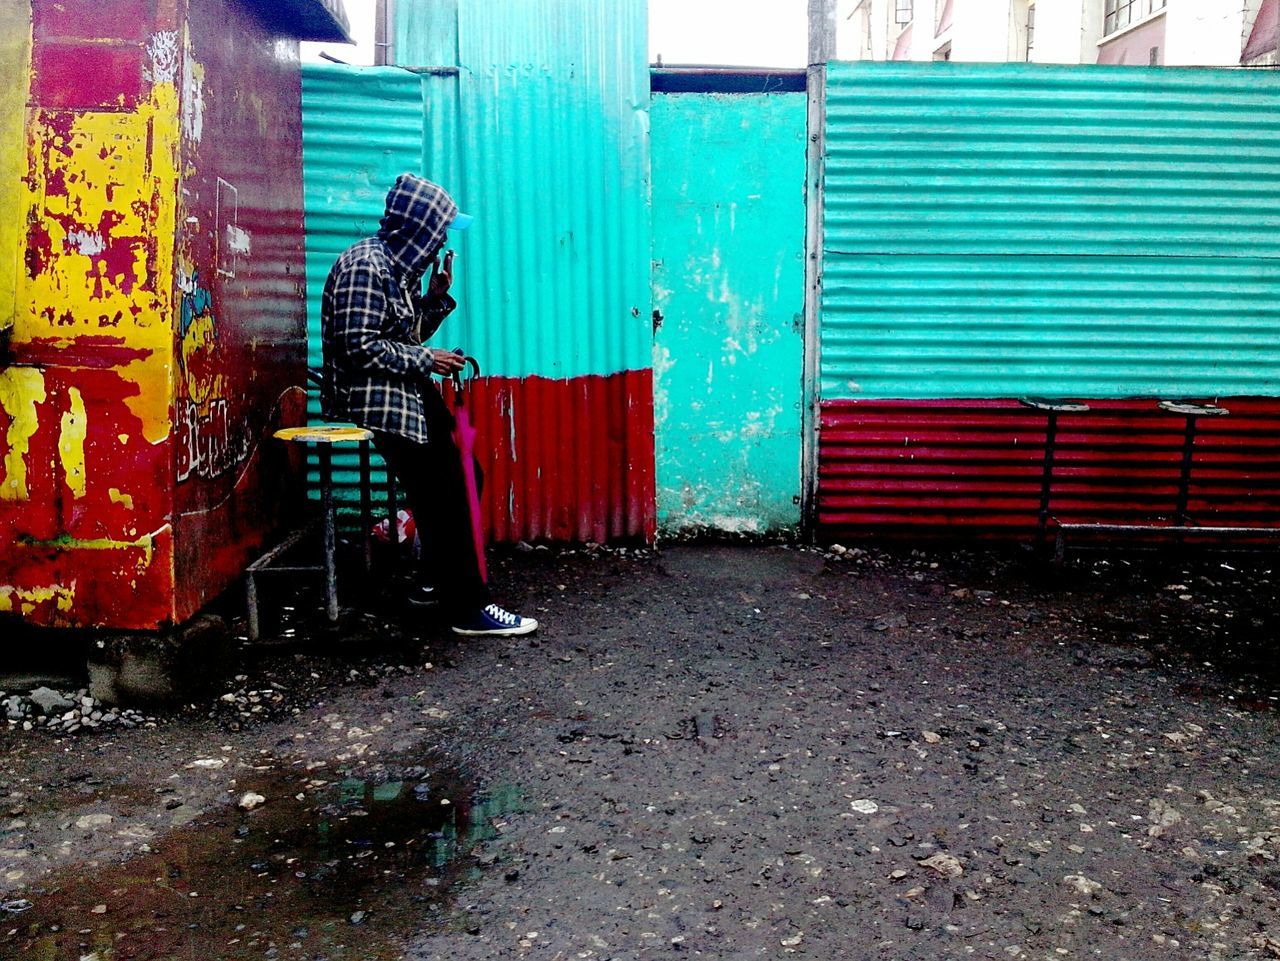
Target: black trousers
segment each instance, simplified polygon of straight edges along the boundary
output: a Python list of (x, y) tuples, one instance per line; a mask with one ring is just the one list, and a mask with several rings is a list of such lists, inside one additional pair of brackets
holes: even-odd
[[(396, 477), (412, 511), (422, 545), (419, 573), (422, 583), (434, 585), (445, 612), (463, 614), (489, 603), (489, 593), (479, 572), (460, 453), (452, 437), (454, 418), (436, 388), (429, 386), (422, 391), (428, 424), (428, 443), (422, 444), (394, 434), (375, 432), (374, 445)], [(478, 463), (474, 464), (478, 486), (483, 486), (483, 476)]]

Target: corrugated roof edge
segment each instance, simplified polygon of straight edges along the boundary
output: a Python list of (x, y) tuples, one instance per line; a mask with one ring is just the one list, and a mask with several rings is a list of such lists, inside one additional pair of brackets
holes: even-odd
[(298, 40), (324, 42), (353, 43), (350, 34), (350, 27), (342, 0), (242, 0), (264, 21), (276, 32)]

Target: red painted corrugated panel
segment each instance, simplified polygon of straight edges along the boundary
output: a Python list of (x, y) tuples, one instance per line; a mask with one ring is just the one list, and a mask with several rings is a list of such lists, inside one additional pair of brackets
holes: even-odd
[(616, 539), (652, 540), (656, 527), (653, 434), (652, 370), (564, 379), (483, 377), (471, 384), (468, 402), (478, 432), (477, 453), (486, 477), (482, 500), (489, 539), (500, 542), (531, 540), (607, 542)]
[[(1035, 534), (1039, 507), (1047, 416), (1010, 399), (986, 400), (891, 400), (830, 402), (823, 405), (821, 417), (818, 520), (824, 532), (900, 532), (1022, 538)], [(1186, 419), (1157, 409), (1155, 399), (1088, 401), (1089, 413), (1059, 415), (1050, 510), (1056, 521), (1167, 525), (1174, 521)], [(1280, 527), (1280, 399), (1233, 398), (1219, 401), (1231, 414), (1199, 420), (1188, 502), (1189, 514), (1201, 525)]]

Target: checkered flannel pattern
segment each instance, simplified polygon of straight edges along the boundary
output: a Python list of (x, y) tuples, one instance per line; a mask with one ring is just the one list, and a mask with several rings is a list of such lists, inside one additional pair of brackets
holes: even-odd
[(423, 304), (416, 295), (423, 274), (442, 244), (448, 224), (457, 213), (456, 205), (440, 187), (404, 174), (388, 194), (386, 212), (378, 235), (353, 245), (341, 255), (328, 276), (322, 296), (322, 331), (324, 363), (321, 397), (323, 416), (426, 443), (429, 435), (421, 395), (432, 368), (432, 352), (418, 342), (421, 336), (435, 329), (453, 304), (451, 297), (439, 303)]

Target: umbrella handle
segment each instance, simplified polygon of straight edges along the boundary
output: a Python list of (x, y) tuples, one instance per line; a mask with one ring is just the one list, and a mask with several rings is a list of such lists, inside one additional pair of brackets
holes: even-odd
[[(462, 393), (464, 386), (464, 380), (461, 369), (453, 374), (452, 378), (455, 394), (461, 402)], [(472, 372), (470, 376), (465, 380), (472, 380), (480, 376), (481, 370), (477, 360), (474, 357), (466, 356), (464, 358), (465, 364), (471, 368)]]

